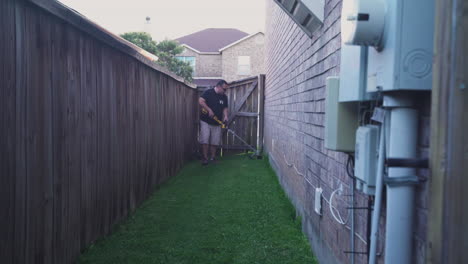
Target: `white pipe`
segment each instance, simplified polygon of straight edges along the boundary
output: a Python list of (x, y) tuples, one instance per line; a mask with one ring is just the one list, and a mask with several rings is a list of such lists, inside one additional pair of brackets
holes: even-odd
[(381, 208), (382, 199), (383, 181), (384, 168), (385, 152), (385, 134), (386, 124), (385, 120), (380, 129), (379, 151), (377, 171), (376, 185), (375, 194), (374, 208), (372, 216), (371, 230), (370, 241), (371, 242), (369, 256), (369, 264), (375, 264), (376, 262), (377, 240), (380, 214)]
[[(386, 229), (385, 252), (385, 263), (411, 264), (412, 255), (413, 220), (414, 212), (414, 184), (409, 183), (397, 184), (391, 184), (387, 183), (387, 214)], [(391, 116), (389, 146), (389, 150), (388, 154), (389, 158), (406, 158), (411, 159), (417, 157), (416, 147), (417, 145), (417, 134), (418, 114), (417, 110), (406, 107), (396, 108), (391, 110)], [(388, 180), (399, 180), (411, 177), (414, 179), (417, 175), (415, 169), (407, 168), (388, 168)]]

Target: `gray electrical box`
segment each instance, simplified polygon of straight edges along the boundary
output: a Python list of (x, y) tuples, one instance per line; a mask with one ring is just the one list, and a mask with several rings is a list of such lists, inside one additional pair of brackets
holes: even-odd
[(373, 92), (379, 90), (385, 91), (398, 90), (429, 90), (432, 86), (433, 39), (434, 35), (434, 0), (385, 0), (385, 22), (381, 47), (379, 50), (373, 48), (369, 48), (368, 61), (367, 84), (367, 92)]
[(366, 91), (367, 71), (368, 47), (347, 45), (343, 42), (341, 47), (340, 80), (342, 84), (340, 87), (339, 98), (339, 102), (347, 102), (364, 101), (375, 100), (377, 96), (377, 93), (371, 93)]
[(376, 171), (378, 156), (379, 126), (373, 125), (368, 125), (359, 127), (356, 133), (355, 162), (355, 175), (357, 179), (356, 184), (356, 188), (366, 194), (371, 195), (375, 194)]
[(339, 102), (340, 82), (339, 77), (328, 77), (326, 83), (325, 118), (325, 148), (336, 151), (349, 152), (354, 152), (355, 142), (355, 135), (358, 124), (358, 106), (356, 103), (344, 102)]
[[(341, 20), (341, 44), (340, 79), (342, 84), (340, 88), (339, 102), (366, 101), (376, 99), (376, 93), (368, 93), (366, 90), (367, 76), (368, 46), (356, 46), (356, 43), (349, 43), (350, 40), (354, 40), (360, 37), (356, 35), (359, 31), (357, 27), (361, 21), (351, 21), (347, 18), (358, 15), (358, 11), (356, 10), (360, 8), (360, 2), (353, 0), (342, 1)], [(368, 32), (368, 27), (366, 27), (360, 31)], [(375, 7), (372, 6), (367, 9), (372, 9)]]

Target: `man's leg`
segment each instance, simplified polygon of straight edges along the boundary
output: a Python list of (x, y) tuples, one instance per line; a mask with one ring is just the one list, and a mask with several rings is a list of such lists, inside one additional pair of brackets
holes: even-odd
[(217, 153), (216, 152), (217, 148), (221, 145), (222, 135), (222, 130), (220, 126), (213, 126), (212, 125), (210, 133), (211, 131), (210, 152), (211, 156), (210, 157), (213, 161)]
[(202, 155), (203, 153), (202, 164), (205, 165), (206, 165), (208, 161), (208, 156), (210, 132), (209, 125), (206, 123), (202, 121), (200, 121), (200, 136), (199, 140), (201, 145), (202, 145)]
[(215, 157), (217, 148), (217, 147), (216, 145), (210, 145), (210, 152), (211, 156), (210, 157), (212, 161)]
[(204, 160), (208, 160), (208, 153), (209, 145), (207, 144), (202, 144), (202, 150), (203, 158)]

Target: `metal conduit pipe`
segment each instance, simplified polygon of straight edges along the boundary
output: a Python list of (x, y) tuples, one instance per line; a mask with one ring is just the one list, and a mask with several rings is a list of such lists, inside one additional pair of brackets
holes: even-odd
[[(414, 208), (414, 196), (415, 190), (414, 185), (418, 182), (415, 169), (411, 168), (392, 167), (388, 169), (388, 177), (385, 181), (387, 188), (387, 209), (385, 251), (385, 263), (389, 263), (410, 264), (412, 256), (412, 243)], [(417, 139), (418, 117), (418, 111), (408, 104), (408, 97), (402, 97), (400, 101), (397, 97), (390, 100), (394, 103), (391, 110), (390, 119), (388, 153), (388, 158), (413, 159), (417, 157)]]
[(376, 262), (378, 230), (382, 199), (383, 181), (384, 170), (385, 152), (385, 134), (386, 124), (385, 120), (380, 129), (379, 149), (377, 170), (376, 185), (375, 194), (374, 209), (372, 214), (371, 235), (370, 237), (371, 241), (369, 256), (369, 264), (375, 264)]
[[(351, 213), (351, 220), (350, 218), (351, 224), (350, 222), (351, 228), (351, 233), (350, 237), (351, 251), (352, 252), (355, 252), (355, 245), (354, 241), (355, 237), (355, 218), (354, 214), (355, 200), (355, 182), (354, 178), (352, 178), (351, 189), (351, 208), (352, 208), (349, 213)], [(351, 256), (351, 264), (355, 264), (355, 260), (354, 253), (352, 253)]]

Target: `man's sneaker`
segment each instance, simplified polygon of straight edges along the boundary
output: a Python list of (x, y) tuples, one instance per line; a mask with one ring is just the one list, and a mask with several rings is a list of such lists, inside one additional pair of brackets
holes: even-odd
[(217, 163), (218, 163), (217, 159), (213, 158), (210, 158), (210, 163), (216, 164)]
[(204, 159), (203, 159), (201, 163), (202, 165), (203, 166), (209, 165), (208, 164), (208, 160)]

